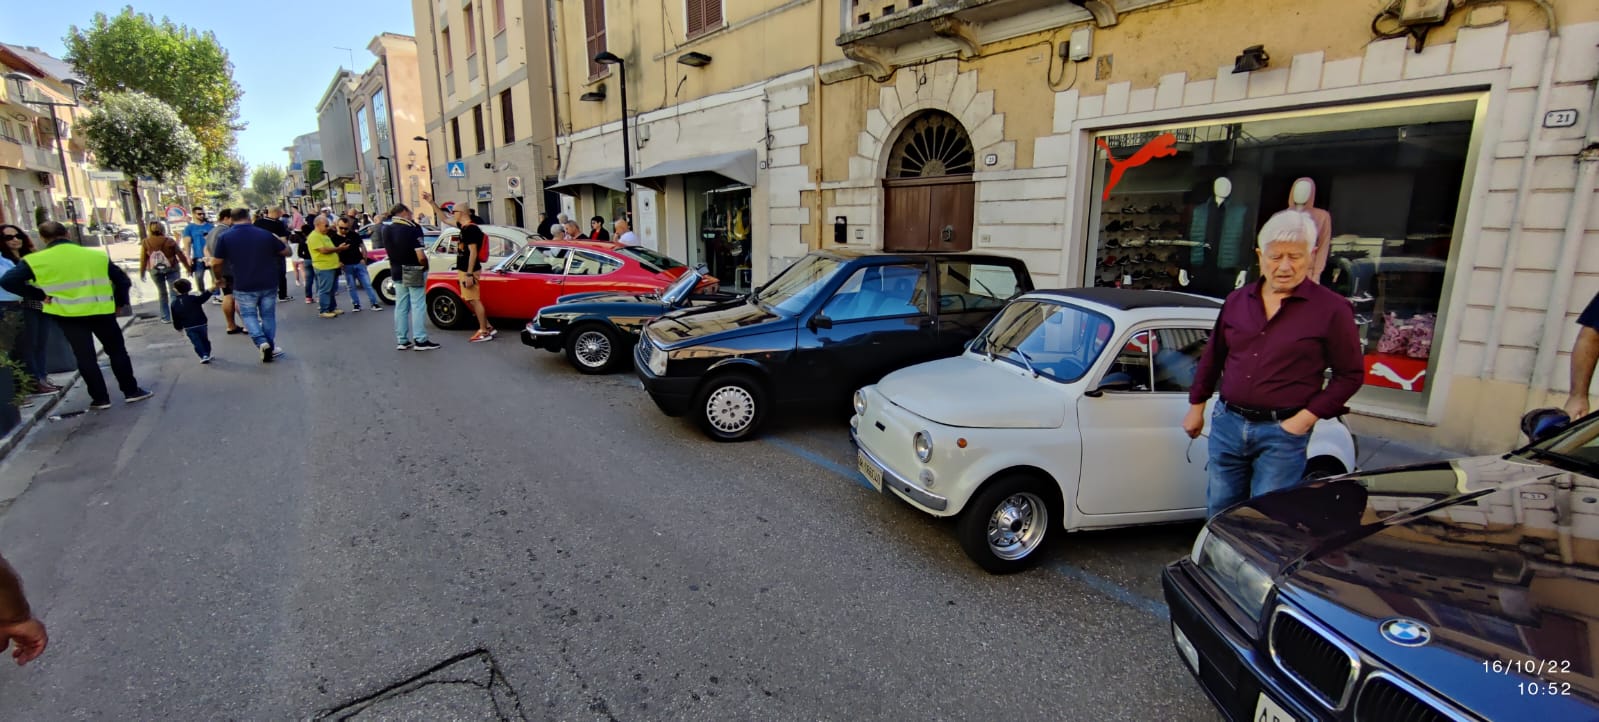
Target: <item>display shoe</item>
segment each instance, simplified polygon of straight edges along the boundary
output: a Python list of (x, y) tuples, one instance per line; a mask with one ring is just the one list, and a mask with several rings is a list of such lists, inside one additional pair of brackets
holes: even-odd
[(1124, 224), (1119, 220), (1113, 220), (1104, 227), (1104, 231), (1113, 232), (1121, 230)]

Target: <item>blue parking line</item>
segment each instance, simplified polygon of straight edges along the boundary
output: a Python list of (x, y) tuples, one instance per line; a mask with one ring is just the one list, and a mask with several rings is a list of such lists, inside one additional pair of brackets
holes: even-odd
[[(1169, 610), (1163, 602), (1145, 597), (1130, 590), (1113, 581), (1062, 561), (1050, 564), (1045, 567), (1082, 584), (1099, 593), (1165, 621), (1169, 621)], [(764, 437), (762, 441), (836, 474), (856, 482), (873, 493), (878, 492), (857, 470), (840, 464), (802, 446), (778, 438)]]

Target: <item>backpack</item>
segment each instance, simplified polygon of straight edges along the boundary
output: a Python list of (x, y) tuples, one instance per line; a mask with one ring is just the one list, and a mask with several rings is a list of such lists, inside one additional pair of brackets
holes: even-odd
[(486, 233), (484, 234), (483, 241), (479, 244), (478, 257), (479, 264), (487, 263), (489, 260), (489, 239)]
[(167, 256), (163, 251), (158, 249), (150, 252), (148, 260), (151, 271), (157, 274), (166, 274), (170, 269), (170, 262)]

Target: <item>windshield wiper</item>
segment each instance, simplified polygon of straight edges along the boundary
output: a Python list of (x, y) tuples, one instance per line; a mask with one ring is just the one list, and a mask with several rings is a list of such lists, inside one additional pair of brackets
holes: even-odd
[(1039, 375), (1038, 371), (1034, 368), (1030, 356), (1024, 351), (1018, 348), (1013, 349), (1013, 351), (1020, 356), (1033, 378), (1037, 378)]

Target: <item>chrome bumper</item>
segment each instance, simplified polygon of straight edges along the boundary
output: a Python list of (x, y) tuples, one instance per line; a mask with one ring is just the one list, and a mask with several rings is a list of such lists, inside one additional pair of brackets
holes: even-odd
[(907, 480), (891, 469), (862, 445), (854, 429), (850, 429), (850, 437), (857, 450), (871, 463), (883, 472), (883, 484), (885, 489), (891, 489), (910, 500), (929, 509), (942, 512), (948, 508), (948, 499), (932, 493)]
[(543, 337), (560, 335), (561, 331), (552, 330), (548, 330), (540, 328), (534, 323), (529, 323), (524, 327), (524, 332), (532, 336), (536, 336)]

